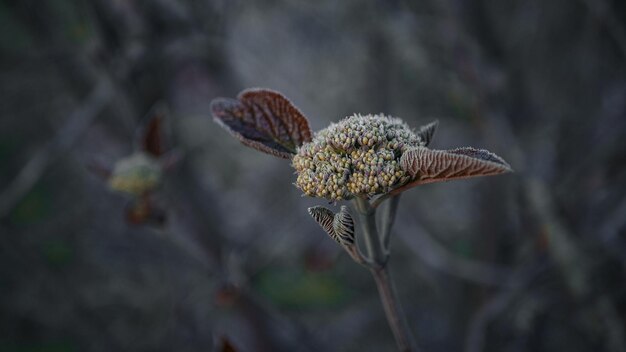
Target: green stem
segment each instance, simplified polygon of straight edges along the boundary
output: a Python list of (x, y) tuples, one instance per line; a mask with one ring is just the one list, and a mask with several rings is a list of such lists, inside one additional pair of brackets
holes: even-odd
[[(402, 309), (397, 298), (394, 286), (386, 266), (388, 256), (388, 252), (377, 230), (375, 218), (375, 209), (367, 200), (360, 198), (355, 198), (354, 203), (361, 225), (363, 231), (363, 235), (370, 263), (369, 268), (375, 280), (381, 301), (390, 327), (394, 336), (397, 345), (400, 351), (415, 351), (416, 349)], [(382, 221), (389, 230), (394, 217), (390, 217), (390, 219)], [(388, 226), (385, 221), (389, 221)]]
[(367, 200), (360, 198), (355, 198), (355, 205), (357, 212), (360, 221), (367, 252), (367, 255), (370, 261), (377, 267), (384, 267), (386, 260), (380, 237), (378, 236), (375, 217), (375, 209), (371, 207), (371, 206)]
[(415, 351), (414, 344), (406, 320), (404, 313), (400, 306), (396, 296), (395, 288), (388, 271), (387, 266), (380, 268), (371, 268), (370, 270), (375, 280), (381, 300), (388, 322), (400, 351)]
[(389, 255), (390, 242), (391, 234), (391, 229), (393, 225), (399, 202), (400, 195), (394, 195), (387, 201), (385, 206), (382, 210), (381, 225), (381, 233), (383, 245), (386, 251), (386, 255)]

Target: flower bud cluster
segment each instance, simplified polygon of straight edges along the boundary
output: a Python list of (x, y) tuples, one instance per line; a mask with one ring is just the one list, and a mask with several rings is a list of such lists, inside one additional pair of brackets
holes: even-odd
[(317, 133), (312, 142), (303, 145), (293, 159), (293, 165), (298, 175), (296, 184), (306, 195), (334, 200), (349, 199), (356, 195), (370, 197), (377, 194), (383, 194), (406, 183), (410, 178), (400, 166), (400, 158), (404, 151), (412, 147), (420, 145), (420, 138), (413, 133), (408, 126), (399, 119), (380, 115), (369, 115), (363, 116), (358, 114), (347, 118)]
[(161, 180), (162, 172), (159, 164), (157, 160), (146, 154), (142, 153), (135, 153), (128, 157), (120, 160), (116, 164), (109, 180), (109, 186), (114, 190), (136, 196), (142, 195), (158, 187)]

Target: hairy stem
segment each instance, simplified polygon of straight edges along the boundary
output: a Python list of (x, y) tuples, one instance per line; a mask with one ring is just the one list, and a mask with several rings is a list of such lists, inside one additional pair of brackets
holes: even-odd
[[(377, 230), (375, 218), (375, 209), (366, 199), (356, 198), (354, 203), (361, 225), (368, 256), (371, 263), (369, 268), (375, 280), (379, 294), (388, 322), (400, 351), (415, 351), (416, 349), (402, 309), (396, 296), (394, 286), (386, 266), (388, 255), (383, 240), (379, 235)], [(387, 221), (393, 222), (393, 216)], [(386, 225), (390, 229), (392, 224)]]

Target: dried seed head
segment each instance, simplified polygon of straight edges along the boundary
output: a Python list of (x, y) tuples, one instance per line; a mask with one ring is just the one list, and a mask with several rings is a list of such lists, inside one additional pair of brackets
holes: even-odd
[(402, 185), (401, 180), (408, 181), (400, 164), (401, 155), (409, 148), (425, 145), (426, 141), (411, 131), (409, 127), (399, 119), (381, 115), (361, 115), (357, 114), (347, 118), (317, 133), (312, 142), (302, 145), (293, 159), (293, 165), (298, 175), (296, 184), (306, 195), (334, 200), (350, 199), (355, 196), (371, 197), (377, 194), (383, 194)]

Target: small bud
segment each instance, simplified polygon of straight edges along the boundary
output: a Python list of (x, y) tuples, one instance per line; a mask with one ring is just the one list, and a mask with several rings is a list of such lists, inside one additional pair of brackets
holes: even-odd
[(157, 188), (160, 184), (162, 176), (162, 171), (161, 166), (157, 160), (149, 155), (142, 152), (138, 152), (126, 158), (122, 159), (116, 163), (109, 179), (109, 185), (113, 190), (129, 194), (135, 196), (140, 196)]
[(335, 235), (333, 226), (334, 214), (331, 210), (321, 206), (316, 206), (308, 208), (308, 212), (313, 218), (324, 230), (330, 236), (335, 240)]
[(353, 245), (355, 241), (354, 227), (354, 223), (352, 218), (346, 206), (342, 206), (339, 213), (335, 214), (333, 221), (333, 227), (335, 234), (335, 238), (340, 244), (344, 246), (349, 245)]

